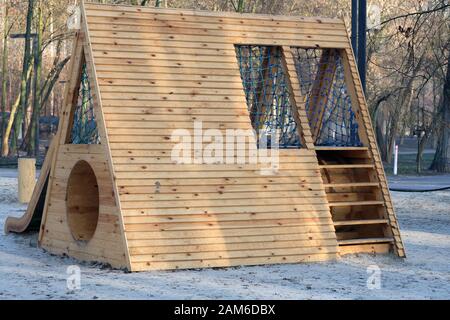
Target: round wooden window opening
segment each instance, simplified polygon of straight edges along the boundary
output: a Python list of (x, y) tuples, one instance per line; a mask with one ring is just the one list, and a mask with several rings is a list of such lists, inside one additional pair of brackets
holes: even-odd
[(92, 239), (97, 227), (99, 215), (99, 191), (97, 179), (91, 166), (85, 161), (79, 161), (72, 170), (68, 181), (67, 192), (67, 213), (68, 225), (75, 240), (86, 243)]

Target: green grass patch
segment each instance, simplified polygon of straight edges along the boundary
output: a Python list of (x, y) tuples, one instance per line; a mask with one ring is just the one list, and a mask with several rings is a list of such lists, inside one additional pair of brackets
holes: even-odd
[[(398, 163), (398, 175), (417, 175), (416, 154), (399, 154)], [(422, 169), (421, 175), (434, 175), (438, 173), (428, 170), (434, 158), (434, 154), (427, 153), (423, 154)], [(384, 163), (386, 174), (393, 175), (393, 162), (390, 164)]]

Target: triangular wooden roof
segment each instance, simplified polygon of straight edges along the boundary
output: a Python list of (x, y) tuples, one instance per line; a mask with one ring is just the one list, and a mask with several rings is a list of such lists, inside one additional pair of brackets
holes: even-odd
[[(334, 48), (341, 50), (346, 61), (346, 76), (352, 83), (349, 91), (357, 106), (356, 115), (361, 123), (360, 136), (373, 159), (382, 198), (379, 202), (386, 206), (385, 217), (389, 223), (395, 251), (402, 257), (404, 252), (363, 94), (361, 88), (345, 24), (339, 19), (310, 18), (209, 12), (124, 6), (112, 6), (87, 3), (82, 6), (82, 25), (74, 51), (71, 83), (68, 87), (64, 116), (59, 133), (59, 147), (54, 156), (40, 243), (47, 250), (71, 255), (81, 259), (101, 261), (132, 270), (187, 268), (329, 260), (337, 257), (339, 252), (337, 239), (318, 160), (295, 69), (291, 47)], [(272, 176), (260, 176), (258, 165), (206, 164), (174, 165), (170, 155), (174, 144), (170, 139), (173, 129), (192, 129), (194, 121), (202, 121), (204, 129), (252, 129), (234, 45), (277, 45), (282, 48), (304, 147), (300, 149), (280, 150), (280, 171)], [(79, 159), (93, 163), (100, 189), (100, 215), (99, 226), (92, 242), (83, 248), (72, 241), (66, 225), (64, 193), (70, 169)], [(77, 146), (67, 144), (74, 93), (79, 76), (78, 70), (83, 60), (87, 63), (101, 143), (97, 146)]]

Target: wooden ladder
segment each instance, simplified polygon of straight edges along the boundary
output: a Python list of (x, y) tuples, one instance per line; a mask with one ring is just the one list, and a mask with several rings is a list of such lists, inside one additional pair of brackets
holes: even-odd
[(362, 252), (381, 253), (389, 252), (394, 244), (394, 240), (387, 216), (386, 207), (382, 192), (379, 178), (377, 174), (375, 164), (367, 147), (316, 147), (316, 151), (335, 228), (341, 254)]

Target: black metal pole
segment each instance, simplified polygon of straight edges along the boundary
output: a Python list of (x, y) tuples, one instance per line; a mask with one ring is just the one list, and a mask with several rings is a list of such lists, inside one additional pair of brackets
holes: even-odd
[(358, 10), (358, 1), (360, 0), (352, 0), (351, 23), (351, 40), (354, 53), (355, 57), (358, 57), (358, 15), (359, 17)]
[(359, 28), (358, 37), (358, 67), (363, 88), (364, 92), (366, 91), (366, 74), (367, 66), (366, 68), (367, 51), (366, 47), (367, 47), (367, 0), (359, 0), (358, 10), (359, 12), (358, 30)]

